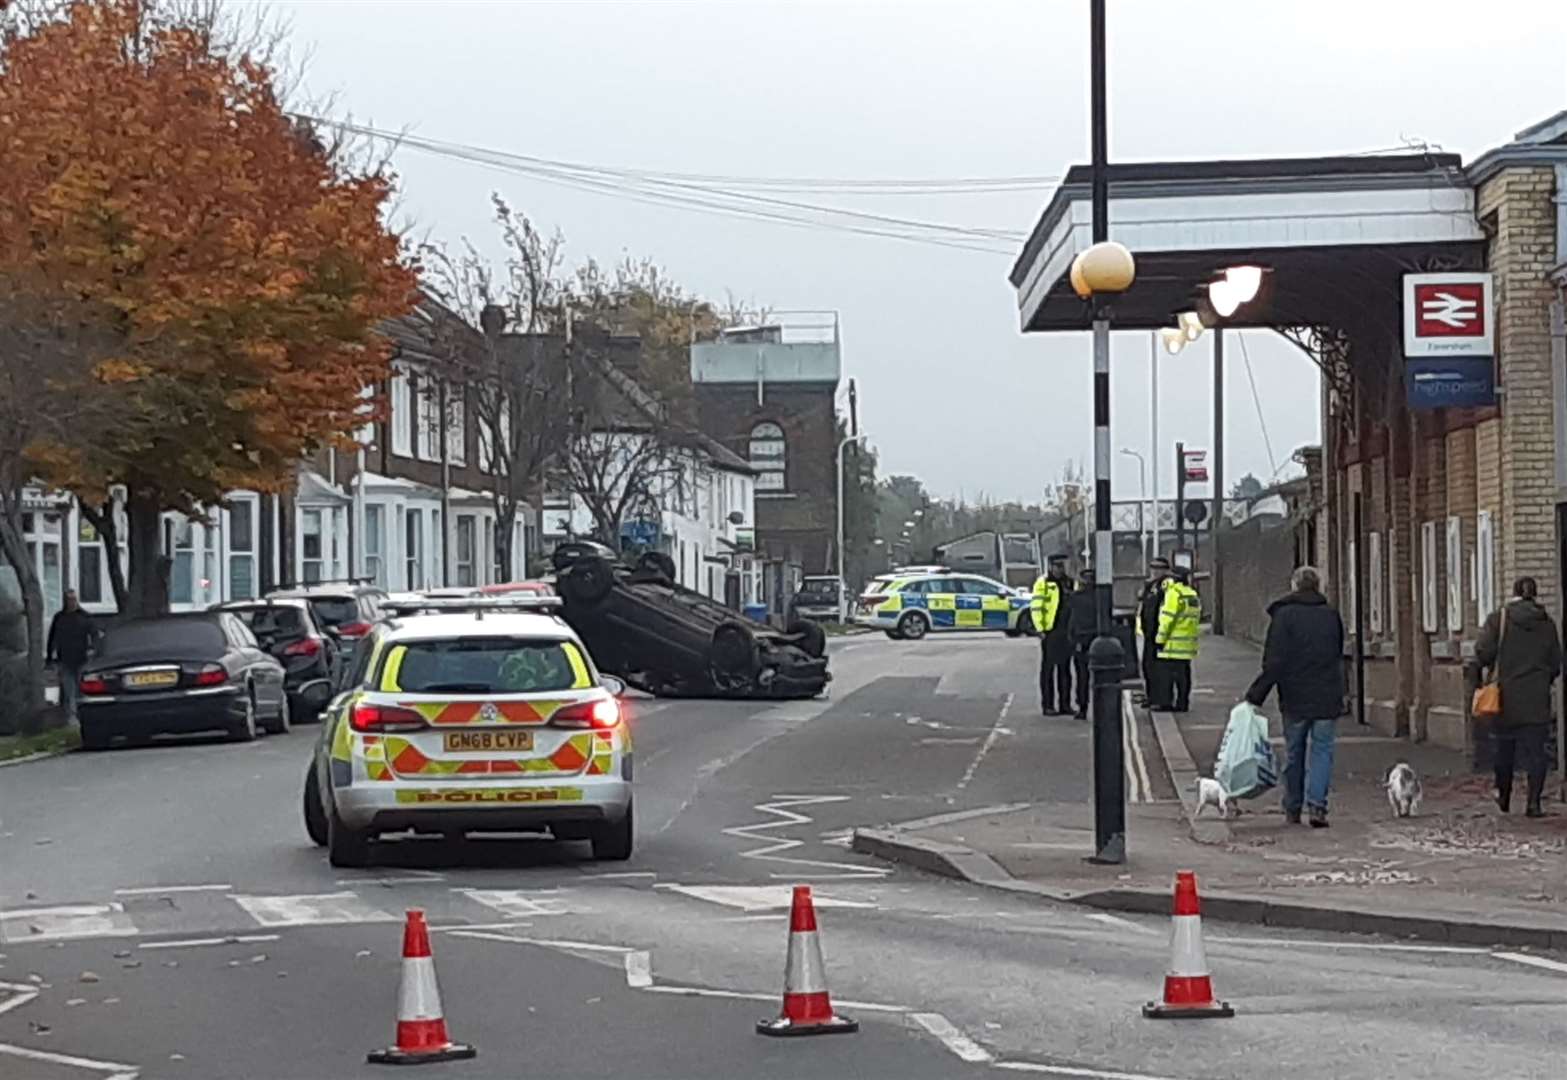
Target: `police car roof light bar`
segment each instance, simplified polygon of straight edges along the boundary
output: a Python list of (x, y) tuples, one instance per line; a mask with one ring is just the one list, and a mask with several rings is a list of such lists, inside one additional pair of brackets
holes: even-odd
[(388, 601), (381, 604), (382, 612), (396, 616), (420, 614), (473, 614), (481, 616), (487, 613), (521, 612), (534, 613), (556, 613), (564, 607), (564, 600), (558, 596), (491, 596), (454, 598), (448, 597)]

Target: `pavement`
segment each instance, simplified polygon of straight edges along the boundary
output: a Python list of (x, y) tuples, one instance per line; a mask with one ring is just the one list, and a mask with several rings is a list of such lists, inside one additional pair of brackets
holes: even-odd
[[(0, 776), (0, 1075), (7, 1080), (373, 1076), (363, 1056), (392, 1040), (403, 911), (428, 911), (448, 1024), (480, 1057), (441, 1068), (452, 1076), (959, 1077), (1010, 1073), (1126, 1080), (1237, 1080), (1267, 1069), (1308, 1069), (1352, 1080), (1403, 1071), (1423, 1076), (1555, 1076), (1567, 1027), (1567, 958), (1541, 947), (1407, 943), (1393, 938), (1210, 923), (1206, 945), (1220, 991), (1238, 1007), (1236, 1020), (1170, 1025), (1143, 1021), (1138, 1006), (1157, 992), (1168, 958), (1165, 914), (1114, 914), (1039, 891), (938, 876), (851, 850), (853, 838), (907, 824), (969, 843), (995, 822), (1034, 821), (1033, 845), (1005, 855), (1006, 875), (1086, 853), (1089, 726), (1036, 713), (1033, 642), (953, 635), (903, 643), (872, 635), (832, 642), (833, 696), (803, 703), (630, 701), (638, 754), (638, 849), (629, 863), (594, 864), (584, 846), (523, 837), (463, 842), (385, 841), (369, 870), (334, 870), (303, 834), (298, 801), (315, 727), (242, 745), (189, 740), (32, 762)], [(863, 1023), (858, 1035), (774, 1041), (754, 1035), (753, 1023), (778, 1011), (790, 887), (813, 885), (834, 1004)], [(1151, 847), (1194, 850), (1146, 716), (1126, 733), (1134, 860)], [(1115, 888), (1136, 867), (1111, 871), (1096, 886)]]

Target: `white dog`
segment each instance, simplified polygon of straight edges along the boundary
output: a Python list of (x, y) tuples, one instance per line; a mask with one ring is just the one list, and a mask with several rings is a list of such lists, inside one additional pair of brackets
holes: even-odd
[(1204, 807), (1211, 805), (1217, 808), (1221, 817), (1228, 818), (1230, 814), (1230, 802), (1227, 794), (1223, 787), (1217, 780), (1203, 777), (1197, 779), (1197, 807), (1194, 816), (1201, 816)]
[(1422, 786), (1418, 775), (1412, 766), (1405, 762), (1399, 762), (1390, 769), (1384, 784), (1389, 802), (1396, 817), (1409, 817), (1417, 811), (1422, 797)]

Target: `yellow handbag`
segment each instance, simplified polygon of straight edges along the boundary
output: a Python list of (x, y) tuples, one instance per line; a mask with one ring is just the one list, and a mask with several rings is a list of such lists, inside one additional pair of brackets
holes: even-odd
[(1472, 698), (1471, 713), (1474, 717), (1489, 720), (1500, 716), (1502, 712), (1502, 697), (1499, 682), (1499, 666), (1507, 621), (1507, 613), (1505, 605), (1499, 614), (1499, 633), (1496, 659), (1491, 666), (1491, 677), (1486, 683), (1475, 690)]

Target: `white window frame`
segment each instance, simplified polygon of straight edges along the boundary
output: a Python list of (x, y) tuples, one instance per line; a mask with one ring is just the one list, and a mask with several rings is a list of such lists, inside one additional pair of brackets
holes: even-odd
[(1480, 510), (1477, 516), (1477, 576), (1475, 592), (1476, 610), (1476, 625), (1482, 625), (1496, 606), (1495, 569), (1495, 533), (1493, 516), (1488, 510)]
[[(453, 541), (455, 577), (454, 584), (460, 587), (476, 587), (480, 584), (478, 568), (479, 562), (479, 527), (478, 514), (453, 514), (455, 520)], [(464, 551), (464, 535), (465, 531), (467, 544), (466, 555)]]
[(440, 416), (438, 387), (430, 377), (421, 376), (415, 382), (413, 390), (415, 405), (415, 456), (418, 460), (431, 462), (440, 461), (439, 450)]
[(1463, 577), (1462, 522), (1459, 516), (1453, 515), (1446, 518), (1445, 565), (1447, 588), (1447, 602), (1446, 607), (1447, 627), (1450, 633), (1461, 633), (1463, 626)]
[[(331, 508), (323, 505), (301, 505), (298, 512), (298, 584), (305, 585), (318, 583), (330, 579), (331, 521)], [(318, 542), (318, 554), (312, 558), (307, 552), (308, 540), (313, 534)], [(314, 534), (307, 527), (313, 520), (315, 528)]]
[[(225, 598), (230, 600), (255, 599), (261, 590), (257, 571), (259, 554), (260, 516), (259, 498), (253, 495), (231, 496), (228, 500), (229, 506), (224, 513), (227, 543), (224, 547), (226, 580)], [(235, 565), (248, 565), (249, 595), (241, 596), (233, 594), (234, 582), (241, 577), (233, 572)], [(234, 509), (237, 505), (246, 507), (249, 515), (249, 530), (242, 535), (242, 531), (237, 529), (234, 520)], [(244, 548), (236, 546), (237, 540), (243, 540)]]
[(1421, 608), (1422, 628), (1425, 633), (1432, 634), (1439, 632), (1441, 624), (1438, 594), (1437, 521), (1426, 521), (1421, 524)]
[(403, 542), (405, 588), (413, 592), (423, 588), (424, 575), (425, 533), (427, 526), (422, 508), (408, 506), (403, 519)]
[(412, 434), (416, 421), (412, 393), (411, 376), (400, 368), (393, 372), (390, 384), (388, 424), (391, 430), (390, 441), (392, 454), (410, 458), (413, 454)]
[(448, 395), (446, 414), (446, 443), (448, 462), (453, 465), (465, 466), (467, 462), (466, 451), (466, 414), (465, 401), (460, 388), (453, 388)]
[(222, 513), (214, 514), (212, 521), (198, 523), (201, 534), (201, 575), (193, 584), (202, 590), (201, 608), (222, 602), (224, 595), (223, 534)]
[[(762, 421), (753, 425), (748, 437), (747, 455), (752, 468), (756, 470), (756, 489), (759, 493), (778, 494), (787, 492), (787, 463), (788, 453), (787, 438), (781, 425), (771, 421)], [(771, 446), (776, 443), (776, 453), (771, 453)]]
[[(365, 524), (363, 542), (364, 572), (378, 587), (387, 588), (386, 565), (387, 541), (387, 523), (390, 516), (385, 503), (366, 501), (364, 508)], [(371, 520), (377, 521), (376, 527), (371, 529)]]

